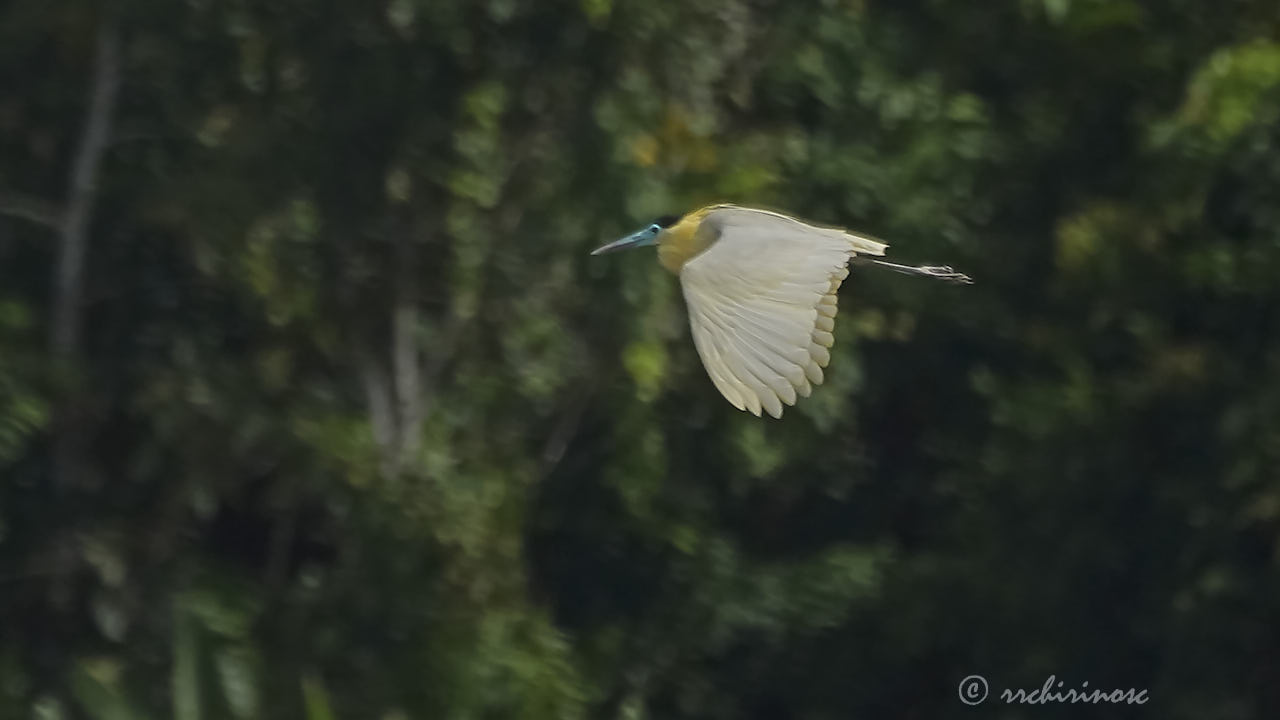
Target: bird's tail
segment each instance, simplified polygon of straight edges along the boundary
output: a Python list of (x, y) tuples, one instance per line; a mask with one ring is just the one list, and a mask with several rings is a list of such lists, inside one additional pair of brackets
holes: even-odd
[(888, 244), (866, 236), (861, 236), (846, 232), (845, 235), (849, 240), (855, 253), (862, 255), (884, 256), (887, 248)]

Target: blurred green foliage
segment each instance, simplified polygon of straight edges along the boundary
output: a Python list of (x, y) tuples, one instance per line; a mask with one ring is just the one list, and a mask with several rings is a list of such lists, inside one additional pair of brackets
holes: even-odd
[[(1160, 718), (1272, 718), (1280, 704), (1280, 325), (1280, 31), (1273, 2), (757, 0), (476, 0), (11, 2), (0, 8), (0, 719), (798, 718), (1052, 716), (1072, 708), (961, 705), (955, 686), (973, 672), (1001, 687), (1037, 688), (1046, 678), (1149, 690), (1150, 704), (1125, 711)], [(858, 269), (846, 285), (828, 382), (776, 423), (737, 413), (712, 388), (689, 341), (678, 284), (646, 254), (589, 258), (586, 251), (654, 217), (718, 200), (761, 205), (887, 237), (899, 259), (956, 265), (979, 281), (959, 290)], [(46, 348), (59, 229), (32, 216), (66, 201), (101, 27), (122, 38), (121, 92), (91, 228), (81, 353), (65, 363)], [(84, 437), (82, 465), (66, 483), (53, 470), (68, 405)]]

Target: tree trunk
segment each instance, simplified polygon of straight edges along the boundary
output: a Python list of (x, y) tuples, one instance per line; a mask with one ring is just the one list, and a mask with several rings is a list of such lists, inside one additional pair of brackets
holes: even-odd
[(84, 266), (87, 252), (89, 227), (93, 212), (100, 166), (109, 138), (120, 75), (119, 40), (115, 26), (105, 24), (99, 32), (87, 117), (71, 173), (65, 214), (62, 223), (54, 291), (51, 347), (56, 358), (64, 360), (73, 358), (79, 349)]
[[(109, 140), (120, 79), (120, 55), (118, 31), (113, 24), (104, 23), (99, 30), (85, 123), (70, 175), (67, 199), (60, 229), (57, 261), (54, 278), (50, 346), (53, 360), (63, 372), (73, 371), (78, 364), (81, 336), (85, 261), (88, 248), (88, 236), (103, 156)], [(53, 456), (53, 473), (55, 486), (64, 490), (71, 486), (82, 466), (83, 427), (80, 418), (80, 394), (73, 383), (57, 409)]]

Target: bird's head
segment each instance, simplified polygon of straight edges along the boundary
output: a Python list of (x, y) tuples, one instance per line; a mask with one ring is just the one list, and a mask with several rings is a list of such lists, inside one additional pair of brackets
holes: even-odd
[(628, 236), (607, 244), (592, 251), (592, 256), (637, 247), (658, 245), (664, 231), (679, 222), (682, 216), (672, 215), (665, 215), (656, 219), (646, 227)]

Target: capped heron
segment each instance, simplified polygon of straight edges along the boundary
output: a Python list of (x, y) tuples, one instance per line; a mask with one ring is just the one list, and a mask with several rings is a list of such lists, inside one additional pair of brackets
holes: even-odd
[[(638, 232), (592, 251), (592, 256), (629, 248), (656, 245), (660, 264), (680, 278), (688, 310), (694, 343), (706, 370), (717, 389), (734, 407), (760, 416), (762, 409), (775, 418), (781, 418), (784, 403), (791, 406), (823, 381), (823, 369), (829, 364), (839, 287), (848, 274), (847, 263), (858, 255), (884, 256), (888, 244), (841, 229), (820, 227), (771, 211), (719, 203), (681, 216), (663, 216)], [(863, 260), (897, 272), (961, 283), (972, 283), (968, 277), (947, 267), (901, 265), (880, 259)]]

